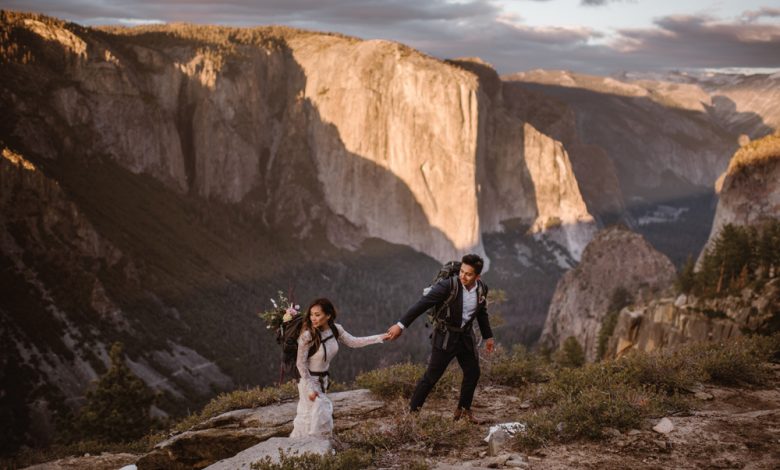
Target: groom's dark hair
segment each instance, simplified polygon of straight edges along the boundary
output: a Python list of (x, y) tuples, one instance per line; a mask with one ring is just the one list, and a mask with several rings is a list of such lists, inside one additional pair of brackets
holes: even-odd
[(466, 264), (473, 267), (476, 274), (480, 275), (484, 266), (484, 261), (479, 255), (475, 254), (468, 254), (462, 257), (461, 263)]

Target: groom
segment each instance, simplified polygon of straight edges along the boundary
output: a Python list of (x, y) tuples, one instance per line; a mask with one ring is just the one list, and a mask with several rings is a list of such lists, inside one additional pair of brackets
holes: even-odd
[(418, 383), (410, 401), (411, 412), (418, 411), (425, 401), (429, 393), (440, 378), (453, 358), (456, 358), (463, 372), (459, 403), (454, 416), (455, 421), (465, 416), (470, 422), (479, 423), (470, 410), (473, 397), (480, 374), (479, 360), (472, 328), (473, 322), (476, 318), (482, 336), (486, 341), (486, 348), (489, 354), (495, 348), (487, 312), (487, 286), (479, 279), (484, 265), (483, 259), (474, 253), (462, 257), (457, 283), (452, 283), (450, 279), (443, 279), (435, 284), (419, 301), (410, 308), (397, 324), (390, 327), (387, 332), (391, 340), (396, 339), (417, 317), (432, 307), (440, 308), (445, 307), (452, 288), (458, 289), (449, 306), (449, 316), (445, 312), (436, 323), (432, 335), (432, 351), (426, 372)]

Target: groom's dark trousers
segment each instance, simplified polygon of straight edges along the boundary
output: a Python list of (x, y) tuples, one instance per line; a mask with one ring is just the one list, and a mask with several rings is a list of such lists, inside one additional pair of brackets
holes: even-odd
[[(468, 332), (459, 333), (451, 332), (446, 350), (436, 346), (436, 337), (434, 343), (427, 369), (417, 385), (410, 402), (410, 409), (416, 411), (422, 406), (430, 392), (441, 377), (452, 360), (456, 358), (463, 372), (458, 408), (470, 409), (475, 391), (480, 375), (480, 369), (478, 357), (475, 350), (473, 337), (469, 323)], [(434, 336), (443, 334), (439, 331), (435, 331)]]

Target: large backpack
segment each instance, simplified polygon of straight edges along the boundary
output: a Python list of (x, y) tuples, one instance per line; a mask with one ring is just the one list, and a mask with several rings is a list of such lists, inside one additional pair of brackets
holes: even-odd
[(461, 262), (457, 261), (450, 261), (443, 265), (442, 267), (434, 277), (430, 286), (426, 287), (423, 291), (423, 295), (427, 295), (433, 286), (444, 279), (448, 279), (450, 283), (450, 287), (449, 294), (445, 302), (439, 305), (432, 307), (426, 312), (427, 316), (426, 326), (430, 325), (436, 327), (445, 324), (449, 320), (451, 312), (451, 306), (457, 296), (460, 285), (458, 280), (458, 276), (461, 266)]
[[(423, 291), (423, 295), (427, 295), (433, 286), (443, 279), (449, 279), (450, 284), (450, 288), (448, 296), (444, 303), (431, 307), (426, 313), (427, 315), (426, 328), (429, 324), (435, 328), (443, 328), (449, 320), (451, 315), (451, 307), (457, 297), (460, 287), (460, 283), (458, 277), (462, 263), (458, 261), (450, 261), (444, 264), (435, 276), (430, 286), (426, 287)], [(481, 281), (478, 281), (478, 298), (482, 298), (485, 288)]]
[[(304, 323), (302, 313), (294, 316), (291, 320), (284, 322), (276, 331), (276, 340), (282, 347), (282, 361), (280, 373), (280, 384), (286, 375), (295, 379), (299, 379), (300, 375), (296, 366), (296, 362), (298, 349), (298, 339), (301, 333)], [(308, 357), (313, 356), (318, 349), (313, 343), (309, 348)], [(334, 328), (332, 337), (338, 339), (338, 331)], [(331, 336), (325, 338), (321, 338), (322, 342), (329, 340)]]

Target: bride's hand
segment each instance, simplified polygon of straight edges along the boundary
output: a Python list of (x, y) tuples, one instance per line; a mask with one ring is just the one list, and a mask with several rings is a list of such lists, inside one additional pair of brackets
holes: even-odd
[(309, 393), (308, 397), (310, 401), (315, 401), (316, 397), (317, 399), (318, 393), (313, 391)]

